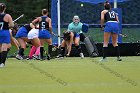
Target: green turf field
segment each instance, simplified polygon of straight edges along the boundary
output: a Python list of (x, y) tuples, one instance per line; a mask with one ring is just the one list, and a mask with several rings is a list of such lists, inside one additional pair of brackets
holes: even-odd
[(6, 66), (4, 68), (0, 68), (0, 93), (140, 93), (140, 57), (138, 56), (136, 57), (122, 57), (123, 61), (121, 62), (116, 61), (116, 58), (110, 57), (109, 57), (107, 62), (99, 62), (99, 61), (101, 57), (94, 58), (90, 58), (88, 57), (84, 59), (80, 59), (79, 57), (68, 58), (62, 59), (53, 59), (49, 61), (45, 60), (46, 61), (38, 61), (34, 60), (26, 61), (28, 60), (20, 61), (13, 58), (7, 60)]

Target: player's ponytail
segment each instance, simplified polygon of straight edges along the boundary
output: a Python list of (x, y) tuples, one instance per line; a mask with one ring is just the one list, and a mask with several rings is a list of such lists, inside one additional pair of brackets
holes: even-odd
[(2, 13), (6, 7), (7, 6), (3, 3), (0, 3), (0, 13)]
[(104, 7), (106, 10), (110, 10), (111, 9), (111, 5), (110, 5), (109, 1), (107, 1), (104, 3)]
[(48, 9), (42, 9), (42, 14), (47, 14), (48, 13)]

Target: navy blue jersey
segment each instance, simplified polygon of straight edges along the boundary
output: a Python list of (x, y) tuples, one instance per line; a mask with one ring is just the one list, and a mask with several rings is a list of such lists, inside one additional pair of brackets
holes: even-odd
[(117, 21), (116, 16), (117, 16), (115, 12), (113, 10), (109, 10), (105, 15), (104, 17), (106, 22), (109, 21)]
[(8, 22), (5, 22), (4, 20), (4, 16), (7, 14), (0, 14), (0, 30), (9, 30)]
[(32, 28), (31, 29), (30, 24), (26, 24), (23, 26), (27, 29), (28, 33)]
[(42, 16), (42, 18), (41, 16), (42, 20), (43, 21), (39, 22), (39, 29), (45, 29), (49, 30), (49, 24), (46, 20), (47, 16)]

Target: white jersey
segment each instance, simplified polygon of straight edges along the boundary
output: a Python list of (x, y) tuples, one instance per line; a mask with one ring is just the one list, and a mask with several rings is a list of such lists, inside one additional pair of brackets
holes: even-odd
[(38, 37), (39, 33), (39, 29), (36, 29), (34, 28), (30, 30), (27, 37), (29, 38), (27, 39), (33, 39)]

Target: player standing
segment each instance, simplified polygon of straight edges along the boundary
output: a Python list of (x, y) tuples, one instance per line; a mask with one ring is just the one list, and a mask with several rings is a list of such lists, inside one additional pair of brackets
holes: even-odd
[[(107, 52), (108, 46), (108, 44), (110, 36), (112, 37), (112, 43), (115, 49), (117, 56), (117, 61), (121, 61), (120, 56), (120, 52), (117, 42), (119, 30), (119, 22), (118, 17), (114, 11), (112, 9), (111, 11), (111, 6), (109, 2), (107, 2), (109, 1), (105, 2), (104, 7), (105, 8), (101, 13), (101, 30), (104, 30), (104, 36), (103, 51), (103, 59), (100, 60), (103, 61), (106, 59), (107, 54), (108, 50)], [(106, 23), (106, 24), (105, 28), (103, 28), (104, 20)]]
[(48, 54), (47, 59), (50, 60), (52, 51), (52, 43), (51, 34), (53, 34), (52, 29), (52, 25), (51, 18), (48, 17), (48, 10), (46, 9), (42, 9), (42, 15), (44, 16), (39, 17), (32, 21), (33, 24), (35, 24), (39, 23), (39, 38), (41, 43), (40, 52), (40, 56), (42, 61), (43, 59), (43, 55), (44, 47), (44, 43), (47, 42), (49, 46), (48, 47)]
[(6, 7), (6, 5), (4, 3), (0, 3), (0, 67), (4, 67), (5, 65), (5, 63), (7, 55), (7, 50), (9, 46), (10, 42), (10, 35), (9, 28), (15, 27), (14, 26), (14, 25), (11, 15), (5, 13)]

